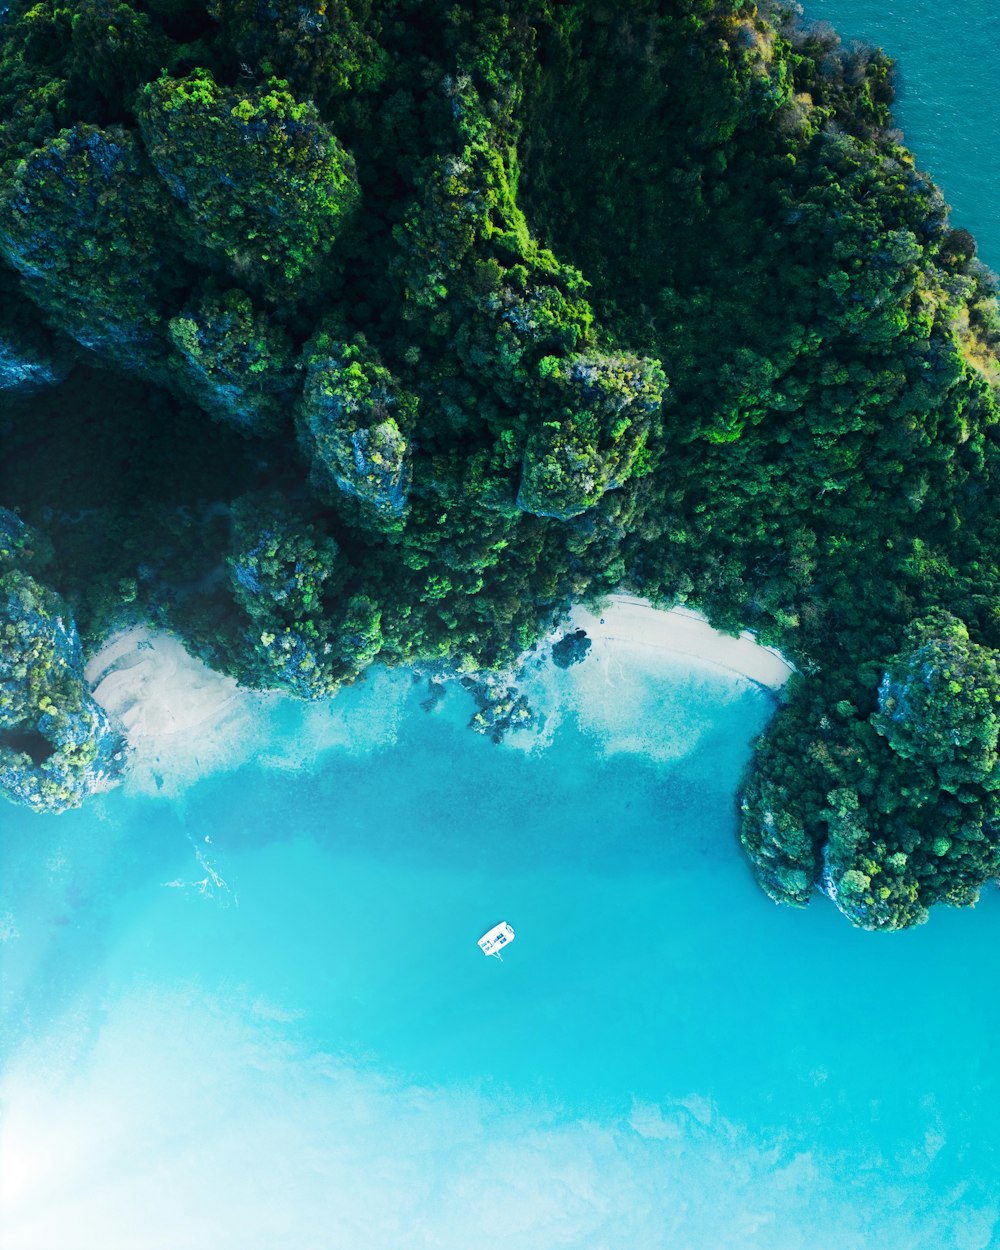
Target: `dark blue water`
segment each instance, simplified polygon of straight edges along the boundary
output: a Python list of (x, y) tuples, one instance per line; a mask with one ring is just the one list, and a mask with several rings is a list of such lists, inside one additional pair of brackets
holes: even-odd
[(995, 271), (1000, 270), (1000, 150), (996, 135), (997, 84), (1000, 79), (1000, 8), (986, 0), (966, 0), (962, 3), (920, 0), (810, 0), (804, 6), (806, 16), (832, 23), (846, 44), (856, 40), (881, 46), (897, 61), (898, 96), (894, 114), (919, 167), (933, 174), (953, 208), (952, 225), (970, 230), (978, 239), (980, 258)]

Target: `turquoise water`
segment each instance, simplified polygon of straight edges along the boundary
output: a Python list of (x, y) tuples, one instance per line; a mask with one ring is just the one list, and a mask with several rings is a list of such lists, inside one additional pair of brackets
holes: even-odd
[[(6, 1250), (425, 1248), (513, 1245), (526, 1250), (685, 1247), (981, 1250), (998, 1244), (996, 1049), (1000, 1004), (992, 989), (1000, 911), (994, 894), (974, 912), (938, 914), (924, 930), (887, 938), (856, 933), (822, 902), (803, 914), (776, 908), (753, 885), (734, 840), (733, 792), (750, 743), (773, 709), (772, 696), (744, 679), (624, 647), (535, 681), (546, 728), (497, 748), (463, 728), (473, 708), (457, 688), (429, 712), (423, 686), (385, 674), (335, 700), (337, 723), (282, 703), (260, 713), (270, 753), (226, 772), (224, 748), (200, 763), (207, 775), (172, 796), (114, 791), (83, 812), (47, 819), (5, 810), (0, 914), (4, 1056), (0, 1240)], [(503, 963), (482, 958), (474, 939), (502, 918), (518, 931)]]
[(992, 0), (965, 0), (961, 3), (945, 3), (935, 0), (805, 0), (806, 17), (831, 22), (846, 43), (857, 40), (882, 46), (897, 62), (897, 99), (894, 114), (919, 167), (933, 174), (953, 208), (952, 225), (970, 230), (977, 238), (980, 258), (995, 271), (1000, 270), (1000, 151), (996, 133), (997, 84), (1000, 79), (1000, 11)]
[[(431, 712), (409, 677), (380, 675), (335, 701), (333, 712), (271, 703), (201, 753), (195, 778), (148, 776), (76, 813), (49, 820), (6, 808), (0, 815), (0, 1242), (6, 1250), (452, 1250), (503, 1245), (518, 1250), (994, 1250), (1000, 1246), (1000, 1001), (995, 991), (1000, 902), (992, 890), (974, 912), (938, 911), (925, 929), (893, 937), (855, 933), (821, 899), (803, 914), (775, 908), (753, 885), (735, 842), (733, 797), (749, 743), (771, 714), (771, 696), (737, 677), (663, 662), (629, 648), (538, 680), (546, 731), (497, 748), (463, 729), (472, 708), (457, 689)], [(992, 6), (816, 0), (808, 10), (902, 58), (900, 121), (921, 165), (934, 174), (989, 265), (1000, 267), (1000, 147), (993, 130), (1000, 22)], [(482, 958), (474, 939), (501, 918), (518, 931), (503, 964)]]

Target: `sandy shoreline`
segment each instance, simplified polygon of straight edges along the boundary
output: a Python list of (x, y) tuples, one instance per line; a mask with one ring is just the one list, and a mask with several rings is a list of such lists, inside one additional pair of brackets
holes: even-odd
[(87, 664), (84, 674), (97, 702), (125, 726), (131, 744), (143, 739), (166, 739), (215, 723), (231, 712), (239, 694), (236, 681), (215, 672), (189, 654), (178, 639), (166, 633), (136, 627), (113, 637)]
[(174, 793), (211, 768), (205, 766), (249, 730), (260, 697), (240, 690), (233, 679), (217, 673), (189, 653), (178, 639), (168, 633), (137, 627), (111, 637), (85, 667), (85, 676), (96, 701), (124, 727), (130, 745), (130, 783), (140, 791)]
[[(283, 697), (241, 690), (233, 679), (216, 673), (188, 653), (177, 637), (143, 628), (134, 628), (112, 637), (86, 666), (85, 675), (96, 700), (124, 726), (132, 753), (132, 783), (142, 790), (173, 793), (198, 777), (219, 768), (235, 767), (252, 756), (268, 752), (269, 725), (261, 721), (262, 711)], [(749, 633), (737, 638), (718, 633), (698, 614), (683, 608), (662, 611), (639, 599), (617, 594), (599, 617), (578, 605), (558, 632), (584, 628), (595, 647), (593, 654), (614, 650), (615, 643), (691, 660), (736, 673), (775, 691), (781, 688), (795, 669), (774, 650), (757, 645)], [(322, 735), (342, 745), (353, 736), (349, 725), (340, 726), (339, 706), (329, 712), (314, 707), (307, 709)], [(302, 742), (304, 756), (322, 748), (319, 741), (309, 751)]]
[(610, 643), (619, 642), (646, 647), (710, 664), (738, 674), (776, 691), (785, 685), (795, 669), (777, 650), (759, 645), (747, 630), (737, 638), (714, 630), (702, 614), (683, 607), (664, 610), (653, 607), (649, 601), (626, 595), (613, 595), (609, 607), (598, 616), (581, 606), (573, 608), (566, 629), (582, 628), (594, 642)]

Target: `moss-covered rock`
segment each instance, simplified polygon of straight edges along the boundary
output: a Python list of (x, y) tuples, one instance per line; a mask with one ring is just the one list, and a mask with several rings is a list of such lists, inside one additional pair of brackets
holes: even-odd
[(870, 721), (897, 755), (934, 768), (941, 789), (953, 792), (966, 785), (976, 785), (991, 789), (1000, 788), (998, 761), (998, 737), (1000, 733), (1000, 671), (996, 652), (971, 642), (966, 624), (948, 613), (938, 613), (928, 619), (914, 623), (907, 632), (908, 648), (890, 660), (879, 689), (879, 708)]
[(330, 696), (343, 684), (354, 680), (382, 649), (381, 614), (375, 602), (351, 589), (352, 568), (332, 538), (296, 517), (276, 499), (251, 497), (239, 502), (234, 512), (234, 552), (230, 559), (230, 573), (236, 598), (249, 620), (245, 635), (252, 660), (239, 675), (259, 687), (277, 688), (310, 700)]
[(312, 461), (319, 484), (327, 483), (361, 503), (366, 517), (380, 529), (396, 528), (405, 511), (411, 470), (408, 436), (416, 421), (417, 401), (379, 361), (376, 354), (363, 340), (347, 344), (327, 334), (319, 334), (306, 349), (307, 373), (298, 419), (303, 444)]
[(217, 85), (208, 70), (199, 70), (182, 80), (164, 76), (142, 89), (137, 106), (140, 129), (154, 165), (182, 207), (182, 224), (194, 243), (222, 256), (232, 275), (272, 299), (293, 300), (319, 281), (318, 268), (357, 202), (359, 194), (354, 161), (322, 121), (313, 103), (293, 98), (282, 80), (272, 79), (266, 87), (245, 94)]
[(90, 694), (83, 677), (83, 658), (79, 638), (63, 601), (28, 575), (15, 569), (0, 576), (0, 794), (13, 801), (25, 803), (38, 811), (59, 812), (79, 805), (88, 794), (111, 785), (120, 777), (125, 761), (125, 740)]
[(133, 135), (116, 126), (105, 130), (83, 123), (61, 134), (16, 165), (10, 184), (0, 195), (0, 251), (22, 276), (28, 294), (51, 321), (84, 346), (131, 362), (152, 349), (160, 322), (157, 277), (162, 249), (158, 235), (170, 218), (169, 201), (138, 148)]
[(529, 435), (517, 504), (523, 511), (564, 520), (578, 515), (597, 503), (606, 492), (618, 488), (635, 472), (646, 438), (651, 416), (660, 409), (667, 383), (658, 362), (630, 356), (606, 357), (596, 356), (546, 357), (540, 362), (539, 371), (549, 409), (548, 418)]
[(285, 417), (290, 420), (292, 402), (298, 383), (292, 363), (292, 345), (287, 334), (242, 291), (232, 289), (221, 296), (207, 291), (196, 304), (169, 322), (168, 331), (174, 350), (173, 361), (180, 386), (210, 414), (249, 433), (272, 433)]

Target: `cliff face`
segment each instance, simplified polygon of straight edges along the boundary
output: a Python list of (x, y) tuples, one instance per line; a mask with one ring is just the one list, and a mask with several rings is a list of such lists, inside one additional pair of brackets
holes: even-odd
[(365, 342), (342, 343), (323, 333), (307, 348), (308, 370), (297, 418), (303, 445), (313, 464), (313, 478), (321, 491), (332, 486), (358, 502), (374, 525), (391, 528), (397, 526), (405, 511), (412, 470), (411, 456), (404, 430), (411, 430), (416, 422), (417, 402), (381, 363)]
[[(63, 600), (23, 571), (12, 569), (0, 577), (0, 795), (43, 812), (57, 812), (79, 805), (88, 794), (107, 787), (119, 779), (125, 764), (125, 739), (91, 696), (84, 679), (82, 647)], [(6, 513), (0, 519), (8, 536), (21, 537), (16, 518)]]
[[(1000, 364), (995, 284), (891, 125), (891, 63), (773, 5), (740, 0), (623, 0), (619, 3), (266, 0), (59, 4), (14, 0), (0, 23), (0, 384), (17, 399), (0, 409), (0, 498), (51, 539), (51, 561), (12, 559), (8, 597), (7, 792), (32, 802), (70, 803), (112, 770), (114, 737), (76, 685), (69, 608), (89, 645), (123, 624), (164, 625), (243, 684), (326, 698), (372, 663), (432, 660), (466, 674), (500, 671), (574, 601), (627, 587), (663, 605), (686, 601), (730, 633), (747, 627), (794, 659), (801, 677), (757, 752), (744, 794), (744, 843), (765, 888), (779, 900), (804, 904), (828, 870), (851, 920), (891, 928), (918, 921), (930, 902), (970, 903), (1000, 856), (994, 690), (1000, 639)], [(907, 627), (945, 608), (968, 630), (909, 645)], [(37, 689), (17, 659), (19, 647), (46, 676)]]
[(59, 383), (67, 377), (73, 365), (73, 349), (68, 340), (48, 329), (42, 322), (35, 307), (21, 295), (14, 275), (0, 268), (0, 395), (25, 396), (38, 389)]
[(26, 395), (37, 389), (58, 383), (67, 376), (71, 367), (71, 361), (68, 355), (55, 352), (44, 338), (35, 338), (13, 325), (0, 327), (0, 391), (15, 395)]
[(120, 360), (151, 350), (159, 302), (155, 279), (159, 263), (156, 234), (168, 219), (166, 195), (155, 185), (148, 163), (133, 135), (117, 126), (106, 130), (83, 123), (66, 130), (19, 162), (0, 201), (0, 246), (9, 264), (23, 277), (25, 292), (50, 320), (86, 348), (103, 351)]

